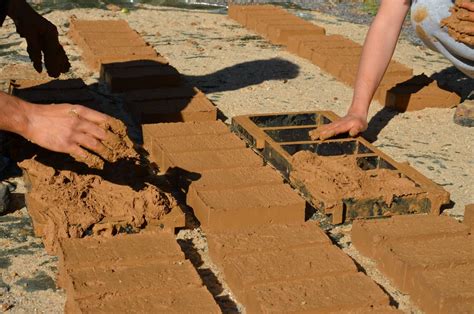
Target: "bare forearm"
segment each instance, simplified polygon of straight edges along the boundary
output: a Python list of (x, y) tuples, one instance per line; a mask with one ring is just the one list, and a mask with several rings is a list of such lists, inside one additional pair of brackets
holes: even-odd
[(29, 121), (28, 117), (28, 113), (32, 105), (16, 97), (0, 92), (0, 129), (16, 133), (20, 135), (25, 136)]
[(392, 0), (383, 1), (376, 17), (368, 32), (363, 49), (356, 80), (353, 100), (348, 112), (362, 116), (367, 116), (368, 109), (373, 96), (388, 66), (396, 46), (402, 25), (409, 8), (409, 4), (402, 0), (393, 1)]

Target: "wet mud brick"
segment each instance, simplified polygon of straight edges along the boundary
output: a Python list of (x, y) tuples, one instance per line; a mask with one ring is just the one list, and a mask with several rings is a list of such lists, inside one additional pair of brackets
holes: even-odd
[(315, 41), (306, 41), (300, 42), (298, 51), (297, 55), (301, 57), (306, 59), (311, 60), (313, 52), (319, 49), (324, 49), (331, 48), (335, 49), (340, 48), (360, 48), (360, 45), (350, 40), (343, 36), (339, 35), (327, 35)]
[(126, 108), (133, 115), (143, 124), (151, 124), (159, 122), (181, 122), (204, 121), (213, 121), (217, 119), (217, 109), (207, 97), (200, 90), (195, 87), (187, 86), (174, 86), (170, 87), (162, 87), (151, 90), (147, 90), (131, 91), (124, 94)]
[(95, 102), (95, 96), (87, 87), (85, 83), (80, 79), (69, 79), (67, 80), (16, 80), (11, 82), (9, 90), (9, 93), (30, 102), (45, 104), (58, 103), (73, 103), (93, 106)]
[(253, 226), (284, 223), (288, 224), (304, 222), (305, 216), (305, 201), (287, 185), (281, 184), (274, 185), (264, 185), (252, 187), (235, 188), (227, 190), (207, 191), (198, 191), (195, 203), (189, 204), (194, 210), (195, 215), (201, 223), (203, 229), (209, 232), (222, 232), (247, 228)]
[[(172, 66), (151, 60), (135, 60), (135, 61), (115, 63), (103, 64), (101, 70), (101, 75), (100, 79), (105, 83), (111, 92), (122, 92), (139, 89), (140, 90), (174, 86), (179, 86), (182, 82), (182, 78), (178, 71)], [(149, 48), (154, 52), (153, 48)]]
[(228, 9), (228, 14), (229, 18), (233, 19), (239, 23), (245, 26), (247, 22), (247, 16), (253, 13), (257, 13), (276, 12), (286, 12), (282, 9), (271, 5), (243, 5), (229, 4)]
[(157, 139), (178, 137), (183, 136), (219, 134), (228, 134), (230, 131), (228, 127), (221, 121), (207, 121), (203, 122), (186, 122), (168, 123), (142, 124), (143, 144), (144, 148), (148, 150), (149, 153), (152, 153), (152, 148), (156, 140)]
[[(102, 33), (91, 33), (88, 37), (87, 35), (83, 37), (84, 46), (92, 51), (97, 51), (105, 48), (126, 47), (135, 47), (139, 48), (148, 46), (148, 44), (144, 41), (142, 37), (137, 34), (138, 33), (132, 32), (134, 33), (123, 33), (125, 34), (117, 33), (120, 34), (116, 36), (107, 34), (109, 36), (102, 35)], [(101, 36), (96, 36), (98, 34)]]
[(128, 23), (124, 20), (85, 20), (71, 19), (70, 22), (68, 35), (72, 40), (75, 44), (84, 49), (84, 42), (83, 38), (88, 37), (94, 37), (89, 34), (99, 34), (113, 38), (116, 36), (123, 36), (123, 34), (131, 34), (135, 33), (133, 29), (131, 29)]
[(293, 15), (289, 14), (275, 14), (269, 13), (268, 15), (255, 17), (253, 20), (248, 22), (247, 28), (263, 36), (268, 38), (268, 33), (269, 27), (273, 24), (293, 25), (298, 24), (302, 24), (309, 25), (310, 23), (304, 21)]
[(263, 11), (259, 10), (251, 12), (246, 13), (246, 17), (245, 24), (241, 24), (247, 28), (256, 32), (257, 24), (264, 20), (269, 20), (267, 19), (273, 20), (278, 19), (282, 20), (286, 19), (290, 19), (294, 22), (296, 17), (288, 12), (281, 9), (271, 9)]
[(325, 243), (317, 245), (309, 245), (305, 247), (281, 249), (276, 248), (272, 251), (264, 252), (248, 253), (238, 256), (229, 257), (222, 262), (221, 266), (226, 282), (239, 301), (246, 304), (251, 297), (251, 287), (258, 284), (267, 284), (292, 281), (330, 276), (339, 276), (344, 274), (357, 273), (357, 268), (353, 261), (338, 248), (330, 244)]
[(263, 164), (263, 160), (250, 149), (245, 148), (243, 149), (235, 149), (212, 151), (189, 152), (179, 153), (174, 153), (166, 154), (165, 159), (164, 167), (161, 171), (165, 172), (169, 170), (173, 171), (176, 175), (181, 176), (190, 173), (190, 174), (195, 173), (199, 174), (200, 172), (208, 170), (233, 168), (244, 167), (261, 167)]
[(244, 305), (249, 313), (266, 313), (270, 312), (289, 313), (305, 312), (320, 313), (347, 312), (359, 310), (363, 312), (371, 308), (384, 308), (388, 307), (389, 301), (388, 296), (368, 277), (361, 273), (356, 273), (337, 276), (328, 276), (312, 279), (256, 285), (252, 287), (248, 293), (250, 296), (248, 302)]
[(394, 216), (388, 219), (370, 220), (356, 220), (353, 224), (351, 237), (354, 245), (362, 254), (371, 258), (377, 258), (382, 250), (393, 241), (404, 241), (412, 239), (423, 240), (464, 236), (469, 233), (469, 227), (458, 222), (454, 219), (446, 216), (424, 215), (408, 215), (406, 216)]
[[(242, 187), (246, 187), (264, 185), (283, 184), (283, 179), (274, 169), (265, 166), (256, 168), (250, 167), (211, 170), (200, 172), (200, 177), (194, 180), (191, 180), (186, 196), (186, 200), (187, 204), (193, 204), (196, 202), (197, 192), (202, 191), (223, 190)], [(182, 182), (180, 186), (186, 186), (190, 182)]]
[(327, 35), (321, 34), (312, 34), (310, 35), (306, 34), (303, 34), (299, 35), (295, 35), (291, 36), (288, 38), (288, 42), (286, 46), (287, 50), (299, 56), (298, 52), (302, 43), (309, 42), (320, 42), (326, 40)]
[(455, 93), (444, 89), (438, 85), (436, 81), (432, 81), (429, 85), (419, 84), (421, 85), (413, 84), (413, 85), (409, 82), (402, 83), (387, 91), (387, 97), (384, 105), (399, 111), (410, 111), (419, 110), (430, 107), (431, 108), (453, 108), (461, 102), (461, 97)]
[(154, 143), (151, 148), (151, 154), (154, 156), (156, 164), (161, 168), (166, 168), (167, 154), (190, 152), (227, 150), (230, 149), (242, 149), (246, 148), (245, 142), (241, 141), (236, 135), (229, 132), (224, 134), (211, 134), (197, 135), (183, 136), (171, 138), (155, 138)]
[(317, 246), (322, 245), (331, 245), (331, 241), (315, 221), (307, 221), (307, 222), (295, 224), (273, 224), (255, 227), (251, 227), (240, 230), (236, 232), (207, 233), (209, 253), (214, 263), (220, 265), (228, 258), (237, 257), (246, 254), (255, 253), (270, 252), (276, 250), (284, 250), (294, 248), (305, 247), (313, 245)]
[(103, 300), (93, 300), (85, 299), (66, 302), (66, 313), (81, 313), (85, 314), (106, 313), (127, 313), (131, 311), (138, 313), (213, 313), (217, 314), (222, 313), (212, 296), (206, 288), (202, 287), (200, 288), (185, 288), (179, 291), (170, 291), (166, 290), (148, 291), (137, 295), (117, 296), (111, 296)]
[(464, 216), (463, 223), (471, 228), (472, 231), (474, 231), (474, 204), (470, 204), (465, 206)]

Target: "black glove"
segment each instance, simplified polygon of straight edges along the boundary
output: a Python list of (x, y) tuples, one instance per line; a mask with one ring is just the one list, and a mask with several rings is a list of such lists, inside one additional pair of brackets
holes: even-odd
[(40, 15), (29, 6), (25, 0), (10, 0), (8, 11), (8, 15), (14, 21), (18, 34), (27, 40), (27, 51), (35, 69), (40, 73), (42, 72), (42, 58), (44, 55), (44, 62), (48, 75), (52, 77), (58, 77), (61, 73), (65, 73), (71, 68), (66, 54), (58, 39), (58, 34), (56, 26)]

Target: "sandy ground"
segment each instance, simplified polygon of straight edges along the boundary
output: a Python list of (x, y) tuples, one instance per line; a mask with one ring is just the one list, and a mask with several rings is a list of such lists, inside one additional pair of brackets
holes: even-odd
[[(71, 56), (72, 70), (66, 77), (81, 77), (89, 84), (97, 82), (97, 74), (84, 67), (80, 60), (80, 53), (64, 35), (68, 27), (68, 18), (73, 14), (83, 19), (123, 18), (195, 85), (205, 92), (218, 107), (227, 123), (234, 116), (242, 114), (312, 110), (331, 110), (343, 116), (351, 100), (352, 89), (334, 79), (309, 62), (272, 45), (228, 19), (225, 15), (210, 12), (146, 6), (127, 14), (96, 9), (80, 9), (47, 13), (46, 17), (57, 25), (67, 52)], [(453, 204), (445, 213), (461, 218), (465, 205), (474, 202), (474, 161), (473, 157), (474, 129), (459, 127), (451, 121), (455, 109), (432, 109), (400, 114), (384, 109), (377, 103), (373, 103), (370, 112), (370, 127), (367, 137), (374, 141), (375, 145), (400, 162), (407, 162), (451, 193)], [(24, 208), (0, 218), (0, 310), (2, 305), (12, 313), (62, 313), (65, 296), (63, 291), (54, 289), (52, 282), (56, 268), (56, 259), (45, 254), (40, 241), (33, 237), (31, 223)], [(465, 94), (474, 89), (474, 83), (450, 67), (450, 63), (441, 56), (422, 47), (417, 47), (407, 42), (399, 42), (394, 58), (398, 61), (412, 67), (416, 73), (432, 74), (442, 72), (439, 76), (442, 80), (448, 80)], [(396, 291), (385, 278), (376, 271), (373, 262), (360, 256), (350, 244), (349, 225), (331, 229), (330, 233), (344, 250), (362, 265), (370, 276), (382, 284), (402, 310), (408, 313), (418, 311), (410, 302), (409, 298)], [(9, 64), (27, 62), (26, 45), (14, 32), (14, 27), (9, 20), (0, 31), (0, 61), (2, 68)], [(328, 33), (343, 34), (362, 44), (367, 26), (347, 23), (330, 16), (305, 11), (305, 17), (326, 28)], [(181, 245), (190, 245), (205, 258), (206, 248), (199, 231), (190, 231), (179, 238), (192, 240)], [(220, 304), (228, 302), (224, 292)]]

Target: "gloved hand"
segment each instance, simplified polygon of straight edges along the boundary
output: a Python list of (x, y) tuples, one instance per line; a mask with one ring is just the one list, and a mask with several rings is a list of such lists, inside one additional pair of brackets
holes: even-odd
[(63, 48), (59, 42), (57, 28), (53, 24), (33, 10), (25, 0), (10, 0), (8, 11), (8, 15), (15, 23), (18, 34), (27, 40), (27, 51), (36, 71), (42, 72), (42, 60), (44, 56), (44, 62), (48, 75), (52, 77), (57, 77), (62, 73), (68, 72), (70, 64)]

